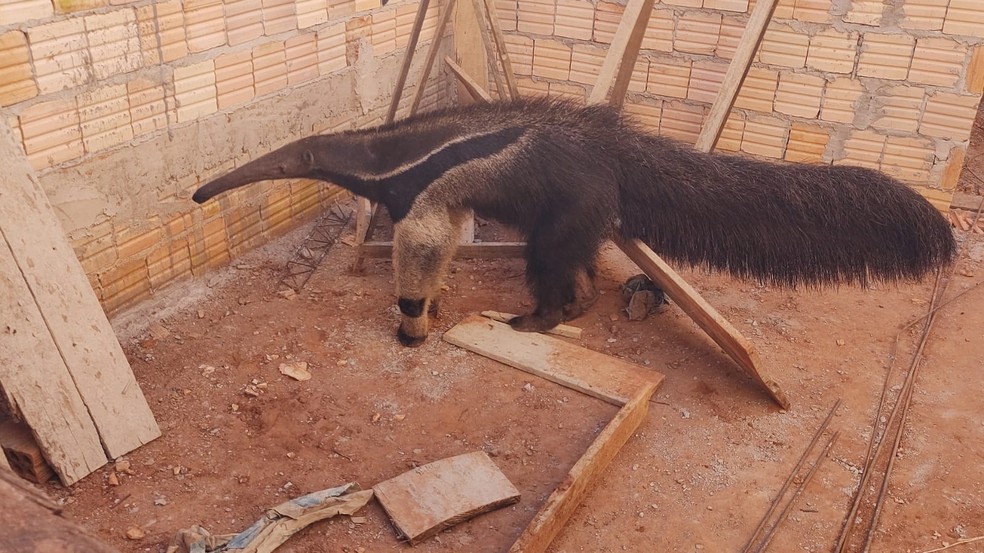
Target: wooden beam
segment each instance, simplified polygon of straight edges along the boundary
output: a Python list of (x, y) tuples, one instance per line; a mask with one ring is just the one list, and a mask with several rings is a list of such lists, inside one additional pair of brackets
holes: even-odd
[(420, 0), (413, 25), (411, 29), (408, 45), (405, 52), (402, 65), (386, 119), (386, 123), (392, 123), (395, 118), (415, 52), (416, 48), (430, 2), (430, 0)]
[(695, 145), (696, 149), (705, 152), (711, 152), (716, 145), (742, 85), (777, 5), (778, 0), (759, 0), (755, 5), (722, 83), (720, 90), (712, 106)]
[(652, 12), (654, 0), (629, 0), (618, 28), (615, 34), (594, 86), (589, 95), (587, 104), (603, 104), (611, 89), (610, 106), (621, 108), (631, 77), (645, 30)]
[(448, 0), (443, 13), (441, 15), (423, 67), (423, 71), (414, 96), (410, 112), (412, 114), (416, 113), (425, 91), (426, 83), (438, 54), (448, 23), (454, 11), (456, 0)]
[(499, 61), (501, 65), (509, 93), (509, 97), (514, 100), (519, 98), (518, 86), (506, 46), (504, 37), (495, 7), (494, 0), (484, 0), (485, 10), (491, 26), (491, 31)]
[(483, 102), (488, 103), (493, 101), (491, 95), (486, 91), (470, 76), (466, 74), (462, 68), (449, 57), (445, 57), (445, 62), (457, 78), (459, 82), (468, 92), (476, 102)]
[[(486, 11), (483, 0), (472, 0), (472, 6), (478, 25), (481, 37), (481, 41), (485, 51), (485, 57), (491, 64), (491, 73), (496, 86), (496, 90), (500, 99), (505, 99), (509, 97), (509, 92), (504, 85), (502, 77), (499, 73), (497, 65), (495, 61), (497, 57)], [(486, 64), (484, 69), (488, 70), (488, 65)]]
[(510, 549), (510, 553), (544, 553), (552, 541), (561, 531), (576, 509), (610, 463), (646, 417), (650, 399), (658, 387), (658, 383), (648, 383), (637, 390), (572, 468), (562, 482), (548, 498), (545, 504)]
[(757, 352), (751, 343), (746, 339), (682, 278), (645, 244), (638, 240), (628, 242), (620, 241), (615, 242), (634, 262), (738, 364), (746, 374), (758, 382), (781, 407), (789, 409), (790, 403), (775, 380), (763, 373)]
[[(519, 242), (482, 242), (477, 243), (462, 244), (457, 247), (455, 258), (475, 259), (514, 258), (524, 257), (526, 244)], [(392, 242), (367, 242), (360, 245), (361, 255), (371, 258), (392, 258)]]
[[(60, 223), (10, 129), (4, 126), (0, 133), (0, 159), (4, 159), (5, 169), (0, 175), (0, 232), (6, 242), (6, 250), (1, 256), (15, 263), (30, 294), (16, 299), (25, 305), (32, 300), (83, 401), (108, 455), (113, 458), (121, 456), (160, 436), (160, 431), (112, 328), (93, 291), (87, 277), (62, 230)], [(27, 362), (29, 371), (44, 371), (47, 367), (37, 365), (32, 354), (19, 360), (21, 364)], [(54, 414), (63, 403), (54, 402), (43, 406)], [(43, 432), (42, 428), (31, 427), (35, 433)]]
[(450, 343), (569, 388), (616, 405), (624, 405), (640, 387), (650, 384), (658, 385), (664, 377), (661, 373), (539, 333), (522, 333), (515, 331), (506, 324), (476, 316), (470, 316), (445, 333), (443, 339)]

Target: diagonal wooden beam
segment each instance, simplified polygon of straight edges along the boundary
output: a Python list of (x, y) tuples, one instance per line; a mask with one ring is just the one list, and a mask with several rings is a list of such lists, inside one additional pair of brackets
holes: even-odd
[(518, 86), (506, 46), (504, 37), (495, 7), (494, 0), (484, 0), (485, 10), (491, 26), (491, 35), (494, 42), (499, 61), (501, 65), (509, 93), (509, 97), (514, 100), (519, 98)]
[(420, 2), (411, 31), (408, 44), (401, 69), (386, 119), (386, 123), (391, 123), (394, 121), (404, 89), (419, 38), (430, 2), (430, 0), (420, 0)]
[(505, 87), (502, 76), (499, 73), (496, 63), (497, 55), (487, 12), (484, 5), (483, 0), (472, 0), (472, 6), (475, 13), (486, 54), (486, 58), (491, 65), (491, 71), (500, 100), (509, 98), (509, 92)]
[[(424, 65), (423, 72), (412, 103), (410, 113), (415, 114), (423, 97), (426, 83), (438, 54), (445, 30), (451, 17), (454, 12), (455, 0), (448, 0), (447, 4), (444, 11), (441, 15)], [(407, 55), (413, 55), (413, 52), (408, 51)]]
[(778, 3), (778, 0), (758, 0), (753, 10), (738, 46), (723, 80), (719, 93), (714, 102), (695, 145), (696, 150), (711, 152), (715, 147), (741, 87)]
[(621, 21), (613, 39), (594, 86), (588, 97), (587, 104), (603, 104), (611, 89), (610, 106), (621, 108), (647, 25), (652, 12), (654, 0), (630, 0), (626, 7)]
[(450, 57), (446, 57), (445, 62), (450, 69), (472, 97), (477, 102), (489, 103), (493, 101), (492, 96), (478, 83), (469, 75)]

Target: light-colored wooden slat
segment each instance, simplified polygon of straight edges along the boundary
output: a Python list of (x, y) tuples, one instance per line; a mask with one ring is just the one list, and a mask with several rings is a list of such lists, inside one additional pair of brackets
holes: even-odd
[(420, 0), (411, 31), (407, 48), (404, 57), (402, 65), (386, 119), (386, 123), (392, 123), (395, 118), (403, 92), (423, 25), (430, 2), (430, 0)]
[[(49, 332), (95, 425), (106, 453), (113, 458), (121, 456), (160, 436), (160, 430), (134, 376), (122, 349), (52, 208), (9, 129), (5, 127), (0, 134), (0, 159), (4, 159), (5, 169), (0, 175), (0, 230), (30, 292)], [(34, 365), (31, 370), (44, 370)]]
[(493, 101), (492, 96), (479, 85), (471, 76), (467, 75), (461, 67), (450, 57), (446, 57), (445, 62), (451, 70), (458, 80), (461, 85), (465, 88), (475, 101), (488, 103)]
[(509, 325), (478, 316), (470, 316), (444, 334), (443, 339), (450, 343), (559, 384), (616, 405), (624, 405), (637, 390), (651, 382), (658, 384), (664, 377), (661, 373), (539, 333), (522, 333), (514, 331)]
[(630, 242), (616, 241), (617, 245), (687, 314), (741, 367), (746, 374), (758, 382), (781, 407), (789, 409), (789, 401), (775, 380), (763, 373), (757, 352), (753, 345), (749, 342), (678, 274), (645, 244), (637, 239)]
[[(464, 259), (518, 258), (525, 255), (526, 244), (519, 242), (483, 242), (479, 243), (460, 244), (455, 251), (455, 258)], [(367, 242), (362, 244), (360, 248), (360, 255), (371, 258), (392, 258), (392, 242), (386, 242)]]
[(594, 86), (589, 95), (587, 104), (603, 104), (611, 89), (610, 105), (618, 108), (622, 105), (636, 60), (641, 42), (652, 11), (654, 0), (630, 0), (626, 6), (622, 19), (615, 34)]
[(440, 17), (438, 24), (425, 61), (421, 77), (416, 90), (411, 107), (410, 114), (416, 113), (425, 91), (427, 81), (436, 59), (449, 21), (454, 12), (456, 0), (448, 0), (443, 12)]
[(519, 98), (518, 86), (506, 46), (504, 37), (495, 7), (494, 0), (484, 0), (485, 12), (491, 25), (491, 31), (499, 61), (502, 67), (503, 73), (509, 93), (509, 97), (514, 100)]
[(650, 400), (658, 387), (658, 383), (648, 383), (637, 390), (604, 429), (570, 471), (563, 481), (548, 498), (545, 504), (510, 549), (510, 553), (544, 553), (554, 538), (559, 534), (578, 506), (622, 447), (626, 443), (646, 417)]
[(48, 462), (66, 485), (72, 484), (105, 464), (107, 460), (95, 427), (67, 368), (51, 336), (6, 242), (0, 232), (0, 312), (3, 320), (0, 324), (0, 384), (11, 407), (31, 429)]
[(722, 82), (720, 90), (712, 106), (695, 145), (696, 149), (705, 152), (711, 152), (716, 145), (742, 85), (777, 5), (778, 0), (759, 0), (755, 5), (728, 69)]

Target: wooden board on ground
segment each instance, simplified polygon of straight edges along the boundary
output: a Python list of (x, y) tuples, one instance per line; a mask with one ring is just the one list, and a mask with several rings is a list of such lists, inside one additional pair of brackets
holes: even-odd
[(651, 383), (657, 385), (665, 378), (661, 373), (624, 361), (543, 334), (518, 332), (506, 324), (477, 316), (470, 316), (444, 334), (443, 338), (450, 343), (564, 386), (617, 405), (623, 405), (641, 388)]
[(517, 502), (521, 494), (491, 460), (485, 452), (479, 451), (432, 462), (380, 483), (373, 487), (375, 495), (399, 531), (413, 545), (453, 525), (467, 520), (477, 515)]
[[(0, 125), (0, 158), (5, 160), (5, 169), (0, 175), (0, 233), (6, 241), (6, 251), (19, 269), (30, 293), (14, 301), (34, 303), (94, 423), (107, 454), (111, 457), (119, 457), (160, 436), (160, 430), (134, 376), (122, 349), (54, 212), (9, 127)], [(31, 363), (30, 371), (47, 370), (46, 366)], [(27, 395), (39, 393), (26, 387), (18, 392)], [(49, 410), (61, 402), (44, 405)], [(43, 430), (32, 427), (36, 435)]]
[(639, 388), (608, 424), (570, 471), (567, 476), (548, 498), (545, 504), (510, 549), (510, 553), (542, 553), (560, 532), (589, 490), (646, 417), (649, 402), (659, 385), (657, 382), (650, 382)]

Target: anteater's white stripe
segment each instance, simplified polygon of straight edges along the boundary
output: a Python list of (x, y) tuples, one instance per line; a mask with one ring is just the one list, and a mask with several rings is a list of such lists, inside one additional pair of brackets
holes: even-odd
[(434, 156), (455, 145), (481, 138), (494, 135), (502, 131), (502, 129), (497, 129), (491, 131), (473, 134), (451, 140), (442, 144), (437, 148), (427, 153), (420, 159), (406, 163), (385, 173), (379, 174), (349, 173), (353, 177), (358, 178), (364, 181), (381, 181), (398, 175), (406, 172), (425, 163)]

